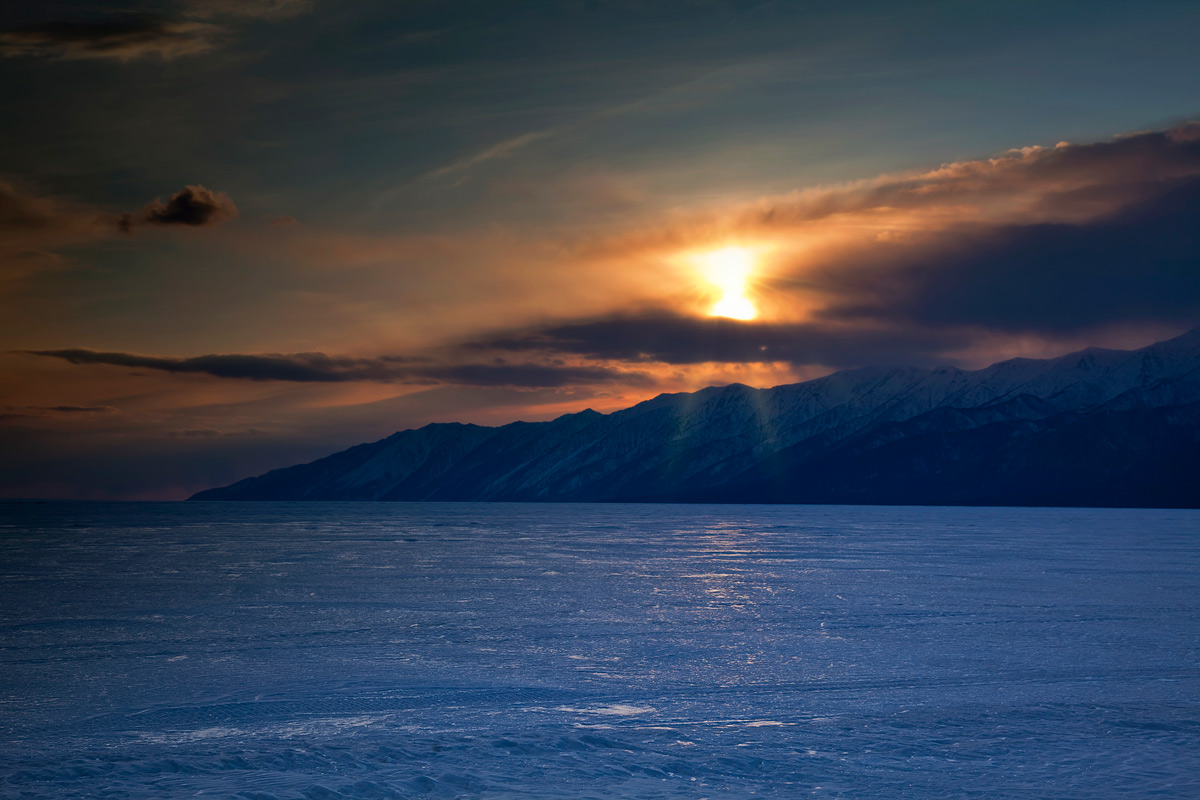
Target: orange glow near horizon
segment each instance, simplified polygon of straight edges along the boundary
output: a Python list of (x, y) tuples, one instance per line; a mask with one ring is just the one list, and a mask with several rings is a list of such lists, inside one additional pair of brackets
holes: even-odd
[(704, 277), (720, 292), (719, 297), (708, 313), (712, 316), (741, 320), (753, 320), (759, 315), (754, 303), (747, 295), (749, 280), (756, 267), (756, 255), (747, 248), (731, 246), (722, 249), (704, 253), (696, 257), (702, 269)]

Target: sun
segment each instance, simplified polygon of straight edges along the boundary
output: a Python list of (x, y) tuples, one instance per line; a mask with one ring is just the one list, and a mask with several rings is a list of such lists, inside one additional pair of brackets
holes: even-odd
[(747, 295), (748, 282), (757, 265), (754, 252), (742, 247), (731, 246), (701, 254), (697, 258), (706, 279), (720, 292), (720, 296), (708, 313), (712, 316), (741, 320), (752, 320), (758, 316), (757, 308)]

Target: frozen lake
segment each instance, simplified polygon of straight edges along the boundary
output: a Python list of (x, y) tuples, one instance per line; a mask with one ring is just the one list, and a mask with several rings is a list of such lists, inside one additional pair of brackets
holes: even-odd
[(1200, 797), (1200, 513), (1194, 511), (698, 506), (398, 504), (7, 504), (0, 509), (0, 797), (11, 798), (687, 798), (1019, 798)]

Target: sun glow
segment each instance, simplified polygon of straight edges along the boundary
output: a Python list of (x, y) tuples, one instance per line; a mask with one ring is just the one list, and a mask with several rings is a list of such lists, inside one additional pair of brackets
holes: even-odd
[(746, 293), (750, 277), (756, 265), (754, 253), (745, 248), (732, 246), (702, 254), (698, 258), (706, 279), (720, 291), (720, 297), (708, 313), (713, 316), (744, 320), (751, 320), (757, 317), (757, 309)]

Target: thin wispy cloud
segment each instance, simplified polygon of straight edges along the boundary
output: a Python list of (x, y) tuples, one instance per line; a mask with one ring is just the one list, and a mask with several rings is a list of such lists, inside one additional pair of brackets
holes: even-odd
[(635, 113), (677, 111), (711, 103), (716, 95), (728, 92), (770, 73), (777, 65), (762, 60), (705, 70), (700, 74), (672, 83), (631, 100), (597, 108), (552, 129), (531, 132), (495, 143), (471, 155), (426, 173), (425, 177), (432, 179), (452, 177), (454, 187), (467, 181), (468, 173), (475, 167), (494, 160), (509, 158), (533, 144), (554, 137), (585, 130), (603, 120)]
[(452, 186), (458, 186), (467, 180), (469, 171), (478, 166), (487, 162), (511, 157), (518, 152), (537, 142), (542, 141), (555, 135), (558, 131), (552, 130), (529, 132), (528, 133), (499, 142), (472, 155), (427, 173), (425, 177), (431, 179), (452, 178)]

